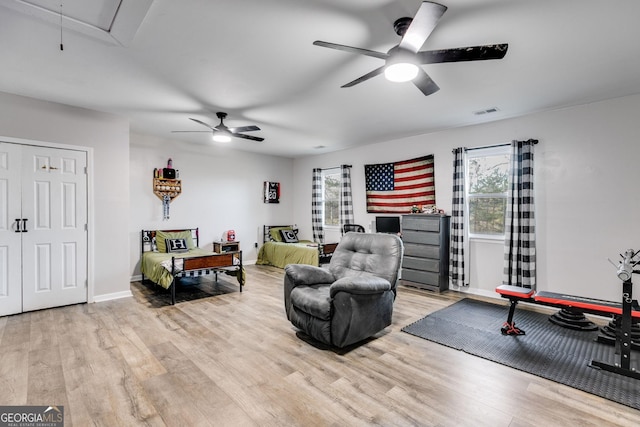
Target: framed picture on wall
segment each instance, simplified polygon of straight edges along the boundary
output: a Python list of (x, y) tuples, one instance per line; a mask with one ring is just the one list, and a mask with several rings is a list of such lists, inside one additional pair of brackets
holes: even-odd
[(367, 213), (411, 213), (418, 210), (418, 206), (430, 206), (435, 205), (434, 155), (429, 155), (421, 157), (393, 163), (373, 164), (365, 164), (366, 201)]
[(263, 187), (264, 203), (279, 203), (280, 193), (280, 186), (279, 182), (271, 182), (265, 181)]

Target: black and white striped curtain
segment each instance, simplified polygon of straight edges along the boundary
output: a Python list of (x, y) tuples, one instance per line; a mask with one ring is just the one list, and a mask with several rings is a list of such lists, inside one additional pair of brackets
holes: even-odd
[(353, 204), (351, 182), (351, 165), (341, 165), (341, 184), (339, 221), (340, 220), (341, 229), (344, 224), (354, 224), (354, 219)]
[(449, 273), (452, 285), (463, 286), (469, 285), (465, 281), (465, 253), (464, 249), (465, 243), (465, 231), (464, 227), (465, 219), (465, 164), (464, 162), (465, 148), (461, 147), (453, 150), (454, 157), (453, 166), (453, 189), (451, 223), (450, 248)]
[(312, 229), (314, 242), (320, 243), (324, 243), (323, 214), (322, 173), (322, 169), (318, 168), (313, 168), (312, 187)]
[(504, 284), (536, 289), (536, 252), (534, 202), (534, 146), (537, 142), (535, 139), (526, 141), (512, 141), (511, 146), (511, 160), (509, 190), (505, 223), (504, 276), (503, 280)]

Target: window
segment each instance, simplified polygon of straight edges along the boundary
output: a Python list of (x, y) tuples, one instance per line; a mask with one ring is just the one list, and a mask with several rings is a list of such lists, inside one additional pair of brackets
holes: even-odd
[(483, 149), (468, 150), (466, 163), (467, 189), (469, 231), (470, 237), (503, 237), (505, 230), (505, 219), (508, 191), (510, 159), (509, 146), (502, 146)]
[(339, 214), (340, 206), (341, 174), (339, 169), (332, 169), (328, 170), (323, 170), (323, 191), (323, 227), (340, 227), (340, 222)]

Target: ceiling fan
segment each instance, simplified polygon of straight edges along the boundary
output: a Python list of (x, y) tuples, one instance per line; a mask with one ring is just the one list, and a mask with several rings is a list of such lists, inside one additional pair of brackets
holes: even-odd
[(197, 119), (191, 118), (189, 119), (210, 129), (209, 131), (171, 131), (174, 133), (201, 132), (212, 132), (213, 140), (219, 142), (230, 142), (232, 137), (241, 138), (259, 142), (264, 141), (264, 138), (243, 134), (242, 132), (258, 131), (262, 129), (254, 125), (237, 127), (227, 127), (222, 121), (227, 117), (227, 113), (221, 112), (217, 112), (216, 115), (220, 120), (220, 124), (214, 127), (213, 127), (206, 123)]
[(425, 96), (438, 91), (439, 87), (419, 65), (423, 64), (500, 59), (504, 57), (508, 48), (508, 44), (497, 44), (427, 51), (418, 51), (435, 28), (438, 21), (447, 9), (444, 5), (427, 1), (423, 1), (415, 16), (399, 18), (394, 24), (394, 30), (402, 38), (399, 44), (395, 46), (385, 53), (322, 41), (314, 41), (314, 45), (373, 57), (385, 60), (384, 65), (340, 87), (350, 87), (363, 82), (384, 72), (387, 80), (403, 82), (411, 80)]

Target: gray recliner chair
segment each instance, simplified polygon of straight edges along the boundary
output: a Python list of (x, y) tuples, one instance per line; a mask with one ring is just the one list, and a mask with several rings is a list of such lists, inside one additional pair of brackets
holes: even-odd
[(298, 328), (312, 338), (322, 343), (339, 348), (345, 347), (370, 337), (391, 324), (393, 305), (403, 252), (403, 244), (398, 236), (390, 234), (377, 234), (349, 232), (341, 240), (335, 251), (327, 268), (298, 264), (287, 265), (285, 269), (284, 286), (284, 301), (287, 318)]

